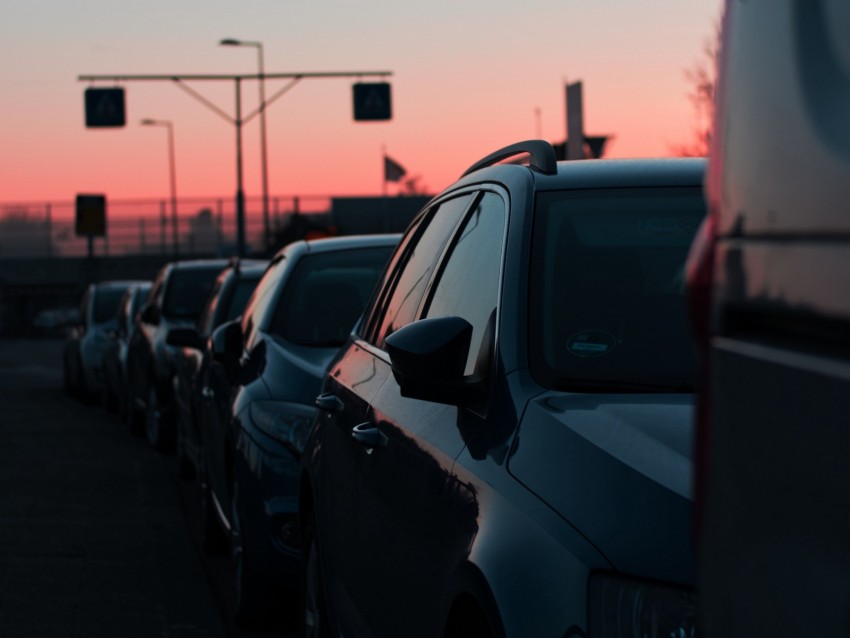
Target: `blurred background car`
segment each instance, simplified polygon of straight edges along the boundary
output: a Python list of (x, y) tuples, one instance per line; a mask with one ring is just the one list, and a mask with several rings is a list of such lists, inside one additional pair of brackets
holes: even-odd
[(205, 400), (201, 422), (203, 449), (201, 465), (209, 492), (204, 499), (208, 520), (215, 520), (229, 542), (233, 569), (233, 588), (235, 616), (244, 625), (256, 625), (270, 620), (270, 612), (285, 606), (295, 612), (301, 580), (297, 517), (297, 485), (301, 451), (317, 411), (314, 403), (329, 363), (358, 320), (399, 237), (393, 234), (299, 241), (288, 245), (275, 256), (249, 302), (242, 319), (224, 324), (214, 332), (211, 341), (214, 360), (202, 395)]
[(33, 327), (37, 329), (41, 335), (54, 337), (59, 336), (65, 336), (68, 328), (80, 322), (79, 307), (62, 307), (60, 308), (52, 308), (40, 311), (33, 318)]
[(850, 440), (850, 210), (850, 13), (850, 4), (840, 0), (809, 2), (754, 0), (726, 2), (722, 30), (711, 155), (706, 184), (709, 214), (688, 260), (689, 286), (695, 325), (704, 365), (698, 416), (698, 482), (699, 578), (703, 634), (711, 638), (821, 636), (850, 634), (850, 464), (846, 461)]
[(211, 359), (208, 344), (208, 340), (213, 331), (221, 324), (239, 317), (268, 264), (265, 260), (236, 260), (219, 274), (201, 313), (196, 327), (172, 327), (166, 337), (166, 343), (174, 347), (174, 386), (177, 415), (176, 445), (178, 458), (178, 472), (184, 478), (196, 473), (199, 464), (202, 443), (199, 425), (199, 406), (202, 400), (203, 382)]
[[(696, 603), (691, 517), (692, 420), (696, 359), (685, 309), (683, 268), (691, 240), (705, 213), (702, 185), (705, 161), (694, 158), (557, 162), (551, 144), (536, 139), (499, 150), (478, 162), (423, 210), (407, 230), (357, 328), (331, 364), (318, 405), (321, 410), (303, 450), (298, 512), (305, 565), (304, 617), (308, 635), (447, 636), (609, 636), (640, 638), (695, 635)], [(529, 165), (497, 164), (520, 155)]]
[(139, 432), (143, 428), (149, 442), (155, 449), (166, 450), (174, 446), (176, 430), (176, 411), (174, 396), (173, 348), (166, 343), (167, 334), (173, 327), (195, 327), (202, 308), (219, 274), (228, 264), (227, 259), (200, 259), (171, 262), (163, 266), (157, 274), (145, 305), (139, 314), (138, 327), (131, 336), (128, 352), (128, 384), (130, 431)]
[(110, 341), (108, 333), (117, 326), (117, 312), (121, 298), (129, 287), (139, 282), (128, 280), (116, 280), (89, 284), (80, 303), (80, 322), (71, 327), (65, 342), (63, 356), (64, 383), (66, 390), (79, 398), (88, 399), (100, 395), (104, 383), (103, 354)]
[(140, 281), (129, 286), (119, 303), (115, 327), (108, 331), (109, 341), (104, 350), (103, 357), (104, 382), (102, 395), (105, 409), (109, 412), (118, 412), (122, 420), (126, 420), (128, 411), (127, 388), (127, 355), (129, 341), (136, 327), (137, 315), (145, 302), (150, 291), (152, 282), (148, 281)]

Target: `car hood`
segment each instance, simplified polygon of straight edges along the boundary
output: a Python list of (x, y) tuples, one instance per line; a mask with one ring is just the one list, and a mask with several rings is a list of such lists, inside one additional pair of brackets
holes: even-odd
[(556, 511), (602, 552), (616, 570), (637, 576), (690, 584), (694, 581), (692, 535), (692, 478), (693, 396), (680, 394), (572, 394), (551, 392), (540, 396), (530, 402), (523, 416), (508, 467), (512, 475)]

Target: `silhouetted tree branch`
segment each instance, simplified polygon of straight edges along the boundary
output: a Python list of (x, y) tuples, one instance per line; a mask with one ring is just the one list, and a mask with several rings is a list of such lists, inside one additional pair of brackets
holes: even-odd
[(688, 97), (694, 107), (695, 122), (692, 142), (674, 147), (673, 152), (680, 156), (707, 156), (710, 150), (711, 130), (714, 108), (714, 98), (716, 79), (717, 59), (720, 31), (719, 23), (715, 25), (713, 38), (706, 40), (703, 47), (703, 56), (690, 68), (685, 71), (685, 77), (691, 88)]

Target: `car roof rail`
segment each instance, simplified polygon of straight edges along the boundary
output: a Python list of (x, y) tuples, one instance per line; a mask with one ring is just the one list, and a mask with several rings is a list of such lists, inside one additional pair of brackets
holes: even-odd
[(547, 140), (527, 140), (507, 146), (488, 155), (471, 166), (463, 173), (461, 177), (509, 158), (516, 155), (525, 153), (529, 155), (529, 166), (547, 175), (553, 175), (557, 173), (557, 160), (554, 148)]

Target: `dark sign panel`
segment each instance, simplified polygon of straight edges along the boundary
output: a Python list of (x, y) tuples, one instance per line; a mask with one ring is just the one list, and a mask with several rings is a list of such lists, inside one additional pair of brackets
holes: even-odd
[(389, 120), (392, 116), (390, 84), (385, 82), (379, 83), (357, 83), (353, 85), (354, 119), (358, 121), (370, 121)]
[(124, 88), (90, 88), (85, 90), (85, 115), (86, 127), (122, 127), (126, 125)]
[(76, 235), (81, 236), (98, 236), (102, 237), (106, 235), (106, 199), (105, 195), (78, 194), (76, 197), (76, 206), (75, 229)]

